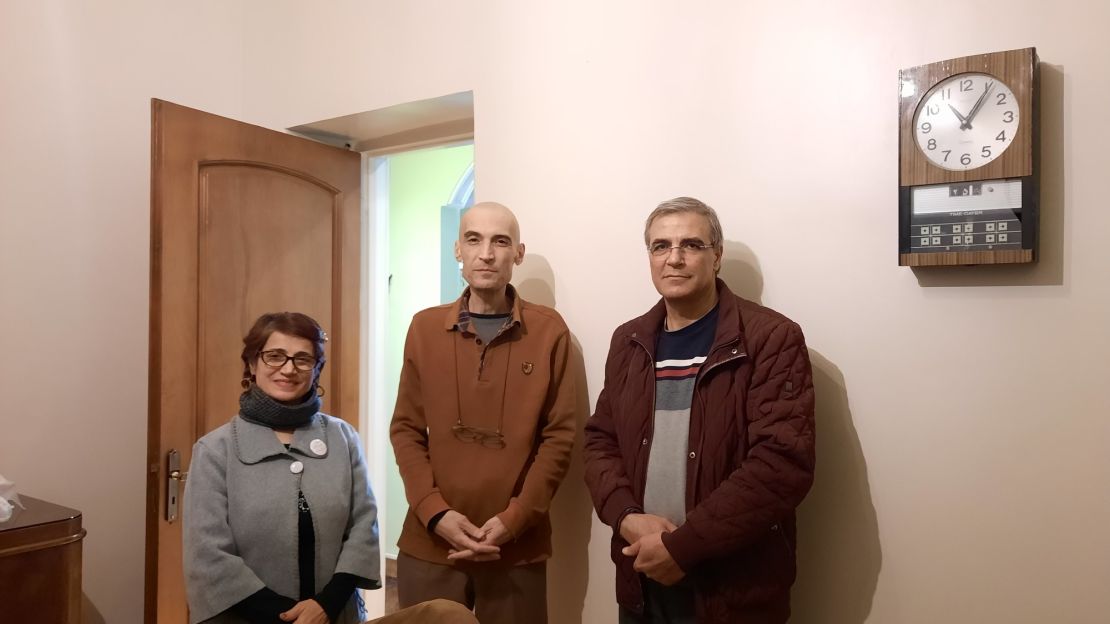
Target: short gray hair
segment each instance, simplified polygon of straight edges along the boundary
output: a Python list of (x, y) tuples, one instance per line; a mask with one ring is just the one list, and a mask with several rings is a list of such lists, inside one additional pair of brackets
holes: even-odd
[(690, 197), (677, 197), (661, 203), (652, 211), (645, 222), (644, 231), (645, 246), (650, 245), (649, 230), (654, 220), (662, 216), (679, 213), (693, 213), (703, 216), (708, 221), (711, 239), (708, 243), (716, 250), (720, 252), (723, 248), (723, 233), (718, 216), (712, 207), (697, 199)]

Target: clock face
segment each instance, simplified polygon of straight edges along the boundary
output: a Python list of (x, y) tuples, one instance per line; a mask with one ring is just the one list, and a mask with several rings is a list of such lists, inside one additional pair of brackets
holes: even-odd
[(917, 146), (930, 162), (941, 168), (954, 171), (965, 171), (984, 166), (1000, 156), (1015, 138), (1019, 125), (1019, 107), (1015, 96), (1008, 86), (993, 76), (981, 73), (964, 73), (952, 76), (935, 85), (923, 98), (915, 114), (914, 129)]

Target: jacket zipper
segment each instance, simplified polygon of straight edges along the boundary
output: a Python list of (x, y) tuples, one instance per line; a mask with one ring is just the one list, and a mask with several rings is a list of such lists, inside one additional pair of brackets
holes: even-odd
[[(746, 352), (736, 349), (735, 353), (725, 359), (713, 363), (704, 369), (699, 370), (695, 380), (695, 393), (701, 398), (699, 387), (702, 380), (714, 369), (724, 364), (747, 356)], [(711, 354), (715, 352), (728, 347), (739, 342), (739, 338), (719, 346), (711, 350)], [(704, 400), (702, 403), (704, 413)], [(704, 427), (701, 429), (704, 431)]]
[[(650, 445), (653, 441), (654, 433), (654, 419), (656, 404), (656, 397), (657, 393), (655, 371), (655, 365), (654, 358), (650, 350), (642, 342), (635, 338), (632, 340), (643, 349), (648, 357), (651, 372), (652, 388), (652, 403), (651, 410), (649, 414), (649, 425), (648, 436), (645, 441), (640, 442), (642, 446), (649, 447), (647, 450), (650, 456)], [(646, 491), (646, 477), (641, 484), (638, 494), (639, 501), (643, 501)]]
[[(651, 367), (652, 391), (652, 406), (649, 421), (649, 431), (647, 442), (652, 442), (654, 435), (654, 419), (656, 403), (657, 384), (654, 365), (654, 358), (650, 350), (637, 338), (633, 336), (632, 341), (643, 349), (648, 356)], [(695, 381), (695, 393), (698, 393), (698, 387), (702, 379), (711, 371), (721, 365), (743, 357), (747, 357), (747, 353), (738, 349), (736, 353), (727, 358), (712, 364), (708, 367), (699, 371)], [(711, 349), (710, 354), (738, 343), (740, 339), (737, 339)], [(700, 431), (701, 436), (698, 443), (698, 451), (700, 452), (703, 445), (705, 427), (703, 426)], [(639, 499), (643, 500), (646, 489), (646, 478), (639, 490)], [(700, 464), (700, 458), (695, 458), (695, 470)], [(642, 446), (648, 446), (642, 440)], [(702, 412), (704, 413), (704, 406)]]
[[(694, 392), (700, 402), (703, 421), (706, 410), (704, 399), (700, 391), (700, 383), (713, 369), (724, 364), (747, 356), (746, 352), (734, 348), (735, 353), (729, 357), (713, 363), (704, 369), (700, 370), (695, 381)], [(697, 449), (698, 456), (694, 459), (693, 474), (692, 480), (688, 475), (688, 483), (697, 481), (701, 460), (700, 455), (704, 445), (705, 428), (704, 423), (699, 430), (699, 437)], [(739, 343), (739, 338), (711, 350), (711, 354), (728, 347)], [(690, 492), (692, 488), (687, 487), (687, 502), (690, 502)]]
[[(747, 353), (736, 348), (736, 354), (731, 354), (731, 357), (714, 363), (705, 369), (700, 371), (695, 386), (706, 375), (715, 368), (724, 364), (743, 357), (747, 357)], [(739, 338), (735, 340), (724, 344), (712, 350), (714, 352), (728, 347), (739, 342)]]
[[(649, 414), (649, 427), (648, 438), (642, 441), (641, 445), (646, 447), (652, 440), (654, 436), (654, 418), (656, 403), (656, 382), (654, 362), (654, 357), (650, 350), (640, 341), (633, 334), (632, 341), (643, 349), (648, 357), (650, 368), (652, 384), (652, 402), (651, 411)], [(643, 609), (646, 601), (643, 587), (642, 580), (637, 583), (637, 588), (639, 596), (638, 608)], [(638, 496), (638, 501), (643, 501), (646, 491), (646, 474), (640, 485)], [(650, 460), (650, 447), (646, 450), (649, 454), (648, 461)]]

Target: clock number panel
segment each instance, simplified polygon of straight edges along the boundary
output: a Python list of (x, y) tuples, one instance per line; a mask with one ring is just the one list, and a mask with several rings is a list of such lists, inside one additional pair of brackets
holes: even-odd
[(927, 93), (918, 110), (914, 124), (915, 137), (919, 149), (934, 166), (950, 171), (965, 171), (981, 167), (1000, 157), (1012, 143), (1020, 126), (1020, 110), (1012, 90), (999, 79), (983, 73), (965, 73), (950, 78), (938, 84)]

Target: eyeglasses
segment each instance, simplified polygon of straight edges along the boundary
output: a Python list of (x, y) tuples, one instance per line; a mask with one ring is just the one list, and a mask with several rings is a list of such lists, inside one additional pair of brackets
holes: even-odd
[(669, 256), (672, 249), (678, 249), (680, 254), (695, 253), (707, 250), (713, 248), (714, 244), (704, 244), (699, 240), (694, 240), (686, 240), (677, 245), (669, 245), (664, 242), (656, 242), (649, 245), (648, 250), (652, 256), (658, 257)]
[(259, 357), (263, 363), (272, 368), (279, 369), (284, 367), (285, 363), (291, 360), (295, 369), (301, 372), (307, 372), (312, 370), (316, 367), (317, 361), (315, 357), (303, 353), (291, 356), (287, 355), (283, 350), (269, 350), (260, 352)]
[(483, 428), (464, 425), (460, 420), (458, 423), (451, 428), (457, 440), (468, 443), (478, 443), (487, 448), (503, 449), (505, 446), (504, 436), (501, 432)]

